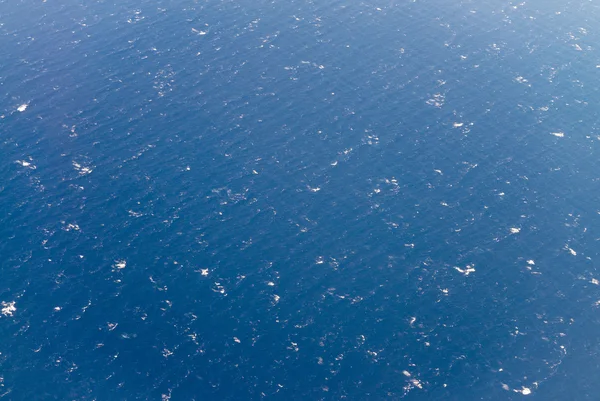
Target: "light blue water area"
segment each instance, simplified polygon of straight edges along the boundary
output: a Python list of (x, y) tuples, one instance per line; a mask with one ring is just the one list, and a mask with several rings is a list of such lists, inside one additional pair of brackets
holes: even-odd
[(600, 58), (599, 7), (593, 2), (543, 1), (279, 1), (25, 1), (0, 0), (0, 397), (12, 400), (292, 400), (517, 400), (597, 400), (600, 313), (598, 140)]

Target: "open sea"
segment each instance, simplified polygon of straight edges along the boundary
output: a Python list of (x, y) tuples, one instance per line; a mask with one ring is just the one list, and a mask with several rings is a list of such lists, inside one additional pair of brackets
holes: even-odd
[(580, 0), (363, 0), (136, 0), (0, 0), (0, 401), (9, 400), (352, 400), (594, 400), (600, 400), (600, 107), (600, 2)]

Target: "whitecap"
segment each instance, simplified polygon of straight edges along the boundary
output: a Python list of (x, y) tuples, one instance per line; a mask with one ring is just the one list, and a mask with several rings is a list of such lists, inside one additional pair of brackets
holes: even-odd
[(1, 304), (2, 307), (0, 311), (1, 311), (2, 315), (7, 316), (13, 316), (16, 311), (16, 307), (15, 306), (16, 302), (14, 301), (10, 302), (6, 302), (2, 301)]

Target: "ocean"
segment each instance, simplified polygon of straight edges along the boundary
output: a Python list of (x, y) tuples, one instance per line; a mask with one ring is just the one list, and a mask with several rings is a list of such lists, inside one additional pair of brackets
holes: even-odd
[(106, 1), (0, 0), (0, 400), (419, 400), (598, 400), (596, 384), (600, 369), (600, 273), (594, 264), (600, 259), (600, 165), (599, 158), (600, 5), (592, 1), (425, 0), (335, 1), (301, 0)]

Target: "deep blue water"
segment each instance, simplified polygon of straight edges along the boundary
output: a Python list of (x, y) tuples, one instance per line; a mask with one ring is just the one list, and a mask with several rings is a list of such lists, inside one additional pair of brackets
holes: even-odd
[(0, 1), (0, 400), (303, 400), (597, 400), (600, 369), (600, 273), (596, 267), (600, 251), (599, 5), (589, 1), (334, 1), (63, 1)]

